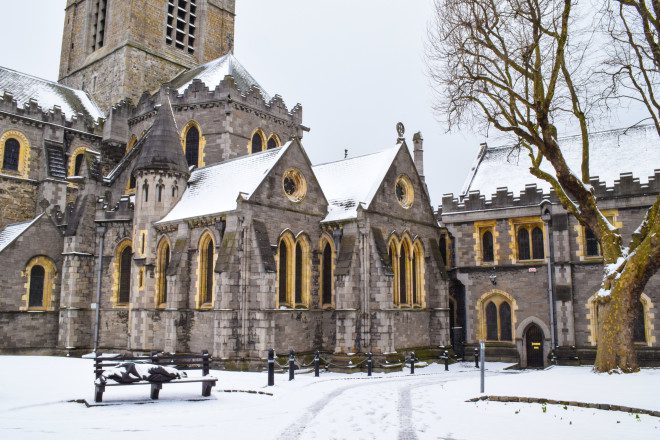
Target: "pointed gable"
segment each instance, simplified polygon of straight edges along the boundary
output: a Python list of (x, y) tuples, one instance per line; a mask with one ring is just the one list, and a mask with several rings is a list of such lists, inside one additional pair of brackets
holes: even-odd
[(368, 208), (400, 149), (401, 145), (380, 152), (314, 166), (313, 170), (329, 203), (328, 214), (324, 222), (342, 221), (356, 218), (359, 204), (363, 204)]
[(178, 131), (169, 99), (164, 99), (164, 104), (159, 108), (154, 122), (149, 132), (145, 137), (140, 157), (138, 159), (134, 171), (143, 170), (156, 170), (176, 172), (184, 174), (189, 174), (188, 167), (183, 151)]

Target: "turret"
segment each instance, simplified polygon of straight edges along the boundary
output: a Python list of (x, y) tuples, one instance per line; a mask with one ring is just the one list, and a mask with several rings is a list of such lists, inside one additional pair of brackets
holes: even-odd
[(419, 175), (423, 182), (424, 180), (425, 182), (424, 173), (423, 142), (423, 138), (421, 132), (416, 132), (413, 137), (413, 144), (414, 148), (413, 150), (414, 158), (414, 162), (417, 169)]

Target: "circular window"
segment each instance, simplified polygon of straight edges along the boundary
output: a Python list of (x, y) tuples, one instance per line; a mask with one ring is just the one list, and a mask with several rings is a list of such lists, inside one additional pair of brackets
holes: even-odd
[(291, 169), (285, 172), (282, 183), (284, 192), (289, 199), (294, 202), (300, 202), (305, 197), (307, 188), (305, 179), (300, 171), (296, 169)]
[(410, 208), (412, 206), (414, 199), (414, 191), (412, 183), (410, 179), (405, 175), (401, 175), (397, 180), (395, 188), (396, 197), (402, 207), (406, 209)]

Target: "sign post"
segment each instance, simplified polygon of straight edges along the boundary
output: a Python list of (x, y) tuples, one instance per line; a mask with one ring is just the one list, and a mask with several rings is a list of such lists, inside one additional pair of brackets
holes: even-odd
[(483, 393), (485, 392), (485, 342), (481, 340), (479, 346), (480, 354), (479, 358), (480, 362), (480, 377), (481, 381), (480, 392)]

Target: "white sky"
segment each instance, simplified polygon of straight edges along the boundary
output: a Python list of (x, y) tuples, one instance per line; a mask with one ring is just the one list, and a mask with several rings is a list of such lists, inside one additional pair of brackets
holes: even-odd
[[(477, 153), (479, 143), (487, 140), (466, 130), (448, 135), (431, 110), (432, 97), (423, 61), (424, 43), (433, 0), (237, 0), (236, 56), (269, 93), (282, 95), (289, 109), (299, 102), (303, 104), (304, 123), (313, 130), (302, 139), (313, 163), (342, 159), (346, 147), (351, 157), (392, 147), (396, 139), (395, 123), (402, 121), (407, 127), (406, 137), (412, 147), (412, 134), (420, 130), (425, 140), (425, 173), (434, 207), (439, 204), (443, 193), (458, 193)], [(65, 0), (0, 0), (2, 17), (14, 17), (0, 25), (0, 65), (52, 80), (57, 80)]]

